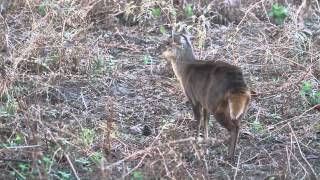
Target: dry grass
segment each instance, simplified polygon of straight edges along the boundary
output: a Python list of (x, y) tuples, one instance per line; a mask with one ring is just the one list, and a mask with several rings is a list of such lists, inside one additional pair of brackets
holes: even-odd
[[(63, 1), (50, 0), (46, 1), (37, 0), (11, 1), (2, 0), (8, 3), (0, 18), (0, 177), (27, 179), (33, 178), (54, 179), (144, 179), (265, 179), (319, 179), (320, 169), (320, 134), (319, 111), (315, 110), (306, 97), (301, 97), (301, 87), (304, 82), (310, 82), (314, 92), (319, 92), (320, 47), (319, 30), (319, 5), (313, 1), (313, 12), (305, 26), (297, 26), (293, 18), (298, 6), (288, 5), (289, 17), (283, 25), (277, 27), (270, 22), (266, 13), (275, 1), (269, 0), (256, 2), (244, 1), (240, 9), (233, 10), (240, 18), (237, 25), (233, 24), (226, 26), (214, 24), (218, 17), (218, 11), (199, 5), (193, 13), (200, 19), (186, 18), (184, 10), (176, 9), (176, 18), (172, 15), (173, 7), (168, 1), (127, 3), (123, 1), (81, 1), (77, 0)], [(161, 42), (165, 37), (159, 29), (166, 28), (168, 34), (171, 28), (178, 29), (182, 26), (186, 26), (194, 37), (195, 50), (199, 59), (217, 59), (224, 60), (242, 67), (249, 84), (256, 95), (252, 101), (249, 111), (242, 123), (241, 135), (236, 164), (230, 164), (224, 160), (227, 148), (222, 142), (227, 134), (211, 117), (210, 126), (210, 141), (198, 143), (192, 138), (195, 133), (195, 124), (192, 120), (191, 110), (179, 88), (175, 78), (165, 70), (165, 63), (161, 57)], [(153, 18), (149, 11), (156, 7), (161, 8), (161, 17)], [(218, 7), (222, 2), (212, 1), (212, 7)]]

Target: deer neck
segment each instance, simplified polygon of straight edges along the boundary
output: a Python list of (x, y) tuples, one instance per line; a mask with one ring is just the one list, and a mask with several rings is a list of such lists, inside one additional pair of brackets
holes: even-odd
[(172, 61), (172, 67), (174, 71), (174, 72), (180, 81), (182, 75), (183, 77), (186, 72), (186, 70), (188, 66), (196, 61), (196, 60), (192, 47), (181, 50), (177, 52), (175, 61)]
[(192, 49), (187, 50), (189, 51), (181, 52), (177, 53), (176, 59), (172, 61), (171, 62), (172, 68), (181, 86), (184, 93), (185, 93), (184, 87), (183, 80), (186, 76), (188, 72), (188, 68), (190, 65), (191, 64), (195, 63), (196, 60)]

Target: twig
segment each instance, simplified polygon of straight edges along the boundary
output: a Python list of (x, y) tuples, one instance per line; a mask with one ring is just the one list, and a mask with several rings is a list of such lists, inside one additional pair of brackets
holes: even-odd
[[(55, 159), (56, 154), (61, 150), (62, 150), (60, 146), (54, 153), (51, 159)], [(52, 166), (54, 162), (55, 161), (51, 161), (50, 165), (49, 166), (47, 174), (50, 174), (52, 167)]]
[(311, 170), (316, 180), (318, 180), (318, 177), (316, 173), (315, 172), (315, 171), (309, 162), (306, 158), (304, 154), (301, 149), (299, 142), (295, 134), (295, 132), (294, 132), (290, 123), (288, 123), (288, 125), (293, 135), (293, 138), (294, 136), (296, 143), (297, 141), (297, 147), (298, 145), (299, 152), (303, 160), (304, 160)]
[(30, 163), (33, 161), (31, 160), (22, 160), (18, 159), (4, 158), (0, 158), (0, 161), (10, 161), (17, 162), (26, 163)]
[(8, 165), (9, 167), (14, 170), (15, 174), (16, 173), (21, 177), (19, 178), (25, 179), (27, 178), (16, 169), (9, 164)]
[(283, 84), (282, 86), (278, 88), (281, 92), (282, 91), (286, 89), (292, 85), (293, 84), (297, 85), (298, 84), (305, 79), (306, 76), (311, 72), (312, 68), (311, 69), (312, 65), (311, 65), (304, 74), (301, 75), (298, 80), (295, 81), (295, 82)]
[(119, 35), (125, 43), (127, 45), (129, 45), (128, 41), (124, 38), (117, 27), (115, 28), (117, 32), (118, 35), (119, 33)]
[(15, 150), (19, 149), (34, 148), (41, 147), (41, 145), (28, 145), (24, 146), (14, 146), (2, 148), (0, 148), (0, 150), (3, 149), (15, 149)]
[(166, 171), (166, 175), (169, 177), (171, 177), (171, 172), (170, 172), (165, 159), (162, 152), (161, 152), (159, 148), (157, 148), (158, 151), (160, 156), (162, 157), (163, 163), (164, 166)]
[(274, 124), (275, 127), (281, 124), (284, 124), (285, 123), (294, 121), (295, 119), (299, 119), (308, 112), (316, 108), (318, 105), (316, 105), (308, 109), (298, 116), (293, 117), (283, 121), (277, 122), (279, 123)]
[(264, 0), (262, 0), (255, 3), (256, 4), (251, 5), (245, 13), (245, 14), (239, 23), (236, 28), (236, 31), (233, 36), (235, 37), (236, 35), (240, 30), (240, 28), (239, 28), (241, 24), (242, 24), (244, 20), (252, 9), (258, 5), (260, 3), (264, 2)]
[(147, 155), (148, 154), (144, 154), (142, 158), (140, 160), (138, 164), (123, 176), (122, 179), (126, 179), (124, 178), (129, 175), (138, 168), (139, 168), (143, 161)]
[(241, 162), (241, 164), (244, 164), (251, 161), (255, 159), (260, 155), (258, 154), (256, 154), (256, 155), (246, 160)]
[(239, 155), (236, 168), (235, 173), (233, 179), (236, 180), (236, 179), (238, 172), (240, 164), (241, 152), (240, 150)]
[[(292, 156), (297, 162), (303, 170), (304, 174), (304, 176), (299, 179), (305, 179), (305, 178), (307, 174), (307, 170), (306, 169), (302, 164), (297, 157), (292, 151), (292, 147), (293, 148), (292, 146), (290, 151), (289, 149), (290, 152), (288, 153), (292, 154)], [(291, 147), (293, 143), (292, 140), (292, 136), (291, 138)], [(291, 173), (291, 169), (289, 165), (290, 171), (290, 175)]]
[(289, 171), (289, 174), (291, 174), (291, 167), (290, 169), (291, 165), (290, 159), (291, 155), (291, 152), (290, 154), (291, 151), (289, 153), (288, 146), (285, 146), (287, 157), (287, 165), (286, 169), (288, 169), (285, 171)]
[[(173, 144), (177, 144), (186, 142), (190, 142), (197, 141), (197, 139), (193, 137), (188, 137), (190, 138), (181, 139), (173, 141), (170, 141), (166, 143), (160, 144), (155, 146), (149, 147), (145, 149), (137, 151), (134, 153), (118, 161), (107, 166), (106, 169), (107, 169), (120, 164), (129, 159), (141, 154), (143, 154), (152, 150), (156, 149), (160, 147), (167, 146)], [(213, 139), (211, 138), (206, 139), (208, 140), (203, 140), (200, 142), (197, 143), (209, 143), (213, 141)]]
[(77, 173), (70, 159), (68, 154), (64, 154), (73, 172), (77, 180), (80, 180), (80, 178), (79, 178)]
[(72, 137), (73, 138), (78, 139), (79, 137), (71, 133), (65, 131), (59, 128), (54, 126), (51, 124), (44, 121), (41, 121), (40, 124), (42, 124), (44, 127), (44, 125), (48, 127), (49, 128), (54, 129), (56, 131), (63, 133)]

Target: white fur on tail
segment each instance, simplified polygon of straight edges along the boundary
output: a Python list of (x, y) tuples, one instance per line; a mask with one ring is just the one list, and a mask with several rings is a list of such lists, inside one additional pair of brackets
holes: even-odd
[(241, 115), (245, 113), (246, 109), (246, 106), (250, 98), (250, 92), (246, 91), (248, 92), (243, 93), (231, 94), (228, 100), (228, 102), (230, 114), (231, 119), (234, 120), (238, 119)]
[(230, 116), (232, 120), (236, 120), (237, 119), (243, 114), (245, 106), (243, 105), (240, 107), (242, 108), (237, 111), (235, 110), (233, 105), (235, 105), (232, 103), (238, 103), (236, 102), (232, 102), (232, 101), (231, 99), (227, 100), (230, 102), (228, 102), (229, 104)]

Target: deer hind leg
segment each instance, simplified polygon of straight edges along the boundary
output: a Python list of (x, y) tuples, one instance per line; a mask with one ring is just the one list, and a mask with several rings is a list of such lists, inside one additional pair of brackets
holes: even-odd
[(231, 161), (234, 161), (234, 156), (237, 143), (239, 134), (239, 126), (235, 121), (234, 125), (235, 124), (233, 128), (231, 129), (230, 134), (230, 144), (229, 149), (228, 156)]
[(215, 115), (216, 120), (225, 128), (227, 129), (230, 135), (230, 137), (228, 140), (229, 142), (228, 157), (232, 162), (234, 160), (234, 156), (237, 143), (238, 139), (240, 126), (239, 124), (239, 120), (232, 120), (226, 116), (222, 113)]
[(206, 109), (204, 108), (202, 108), (203, 112), (203, 116), (204, 126), (204, 139), (208, 139), (208, 127), (209, 115)]
[(200, 108), (200, 104), (196, 103), (197, 104), (193, 103), (192, 104), (192, 108), (194, 116), (195, 121), (196, 119), (197, 125), (197, 133), (196, 137), (198, 138), (200, 135), (201, 119)]

